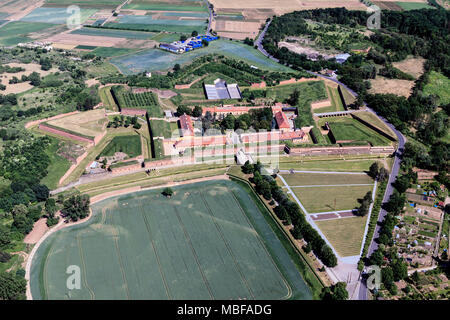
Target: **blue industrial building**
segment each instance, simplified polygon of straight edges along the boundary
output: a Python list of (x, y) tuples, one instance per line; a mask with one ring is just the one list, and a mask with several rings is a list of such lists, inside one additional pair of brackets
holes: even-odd
[(170, 43), (161, 43), (159, 46), (160, 49), (166, 50), (170, 52), (179, 54), (203, 47), (202, 41), (204, 40), (208, 42), (213, 41), (219, 39), (219, 36), (204, 35), (199, 35), (195, 37), (192, 37), (184, 41), (177, 41)]

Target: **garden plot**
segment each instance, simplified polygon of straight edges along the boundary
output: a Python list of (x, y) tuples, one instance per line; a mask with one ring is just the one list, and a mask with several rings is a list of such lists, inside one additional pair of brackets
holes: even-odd
[[(211, 181), (174, 187), (175, 194), (168, 199), (161, 194), (161, 189), (144, 191), (107, 199), (93, 205), (93, 215), (88, 222), (58, 231), (45, 240), (33, 259), (31, 274), (31, 290), (34, 299), (235, 299), (311, 299), (311, 293), (289, 256), (253, 201), (242, 187), (230, 181)], [(80, 290), (68, 290), (66, 284), (66, 271), (68, 261), (79, 266), (86, 277), (82, 282)]]

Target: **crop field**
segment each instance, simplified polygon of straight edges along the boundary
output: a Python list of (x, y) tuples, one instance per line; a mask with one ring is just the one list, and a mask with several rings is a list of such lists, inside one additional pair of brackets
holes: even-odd
[[(289, 255), (253, 201), (243, 188), (231, 181), (211, 181), (174, 187), (175, 194), (169, 198), (163, 197), (160, 190), (149, 190), (108, 199), (92, 205), (94, 215), (88, 222), (56, 232), (44, 241), (33, 260), (31, 275), (31, 288), (34, 299), (236, 299), (311, 299), (311, 293)], [(83, 277), (81, 290), (68, 291), (66, 284), (66, 270), (68, 264), (80, 266)]]
[(105, 58), (112, 57), (114, 57), (123, 55), (135, 52), (139, 50), (139, 49), (128, 48), (124, 48), (104, 47), (98, 47), (91, 51), (97, 56)]
[(75, 5), (79, 6), (83, 8), (103, 8), (101, 9), (107, 8), (116, 7), (122, 3), (124, 2), (121, 0), (46, 0), (45, 7), (66, 7), (71, 5)]
[(133, 74), (145, 71), (149, 71), (166, 70), (172, 68), (176, 64), (184, 65), (201, 56), (209, 54), (221, 54), (238, 60), (242, 60), (247, 63), (266, 70), (277, 71), (293, 71), (284, 66), (278, 64), (265, 57), (261, 52), (245, 44), (237, 42), (222, 40), (218, 40), (210, 43), (208, 47), (181, 54), (175, 54), (165, 51), (157, 49), (150, 49), (141, 51), (137, 53), (126, 55), (111, 59), (110, 62), (116, 66), (123, 74)]
[(28, 34), (34, 32), (42, 31), (50, 28), (55, 27), (55, 24), (47, 23), (37, 23), (17, 21), (14, 21), (9, 23), (1, 28), (0, 37), (0, 46), (12, 46), (16, 45), (21, 42), (27, 42), (33, 40), (27, 36)]
[(450, 103), (450, 79), (440, 73), (431, 70), (429, 77), (429, 81), (425, 86), (423, 92), (426, 95), (434, 95), (439, 97), (439, 102), (443, 105)]
[(319, 120), (319, 125), (322, 126), (327, 122), (328, 122), (332, 130), (333, 134), (337, 141), (343, 141), (368, 142), (375, 146), (389, 145), (390, 141), (373, 130), (352, 118), (346, 117), (334, 118), (323, 118)]
[(55, 127), (58, 127), (69, 132), (77, 133), (83, 136), (95, 137), (101, 134), (105, 130), (105, 126), (108, 121), (107, 117), (105, 117), (105, 113), (104, 109), (95, 109), (97, 110), (92, 110), (49, 121), (47, 123)]
[(139, 135), (127, 135), (125, 136), (115, 136), (108, 144), (103, 150), (100, 154), (100, 156), (113, 156), (117, 152), (122, 152), (127, 154), (129, 158), (133, 158), (142, 154), (141, 139)]
[(142, 40), (148, 40), (156, 35), (155, 33), (149, 32), (135, 31), (125, 30), (120, 30), (101, 28), (84, 27), (84, 28), (77, 29), (69, 33), (74, 34), (92, 36), (97, 36), (121, 38), (133, 39)]
[(311, 187), (293, 188), (293, 192), (299, 199), (308, 211), (310, 213), (314, 213), (341, 210), (351, 210), (360, 206), (357, 199), (362, 199), (368, 191), (372, 191), (374, 185), (360, 186), (349, 186), (341, 185), (343, 186), (317, 187)]
[[(55, 8), (41, 7), (37, 8), (23, 18), (22, 17), (21, 21), (32, 22), (41, 22), (57, 24), (64, 24), (67, 22), (68, 18), (72, 16), (72, 12), (67, 12), (67, 8)], [(88, 9), (80, 8), (80, 23), (84, 23), (88, 18), (97, 11), (94, 9)]]
[(123, 7), (123, 9), (143, 10), (164, 11), (186, 11), (203, 12), (207, 12), (208, 10), (204, 4), (204, 2), (200, 0), (195, 0), (191, 1), (187, 0), (162, 0), (158, 1), (148, 0), (135, 0)]
[(333, 174), (311, 173), (282, 173), (281, 175), (290, 186), (327, 185), (336, 185), (359, 184), (373, 184), (373, 179), (365, 174)]
[(179, 15), (166, 16), (165, 13), (141, 15), (122, 15), (116, 18), (113, 22), (109, 22), (104, 25), (107, 28), (129, 29), (136, 30), (140, 30), (157, 32), (160, 31), (179, 32), (183, 33), (195, 31), (202, 33), (206, 30), (207, 25), (206, 21), (207, 15), (195, 17), (189, 16), (184, 16), (189, 19), (183, 19), (183, 13), (179, 13)]
[(316, 224), (341, 257), (352, 256), (359, 255), (361, 250), (367, 216), (363, 217), (357, 217), (334, 219), (330, 220), (316, 221)]

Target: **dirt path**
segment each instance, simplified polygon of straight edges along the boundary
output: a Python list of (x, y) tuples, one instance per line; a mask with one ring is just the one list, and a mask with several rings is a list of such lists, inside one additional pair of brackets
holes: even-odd
[(33, 244), (37, 243), (48, 230), (49, 229), (46, 223), (47, 222), (47, 218), (40, 218), (34, 225), (32, 231), (28, 234), (26, 236), (23, 241), (27, 244)]

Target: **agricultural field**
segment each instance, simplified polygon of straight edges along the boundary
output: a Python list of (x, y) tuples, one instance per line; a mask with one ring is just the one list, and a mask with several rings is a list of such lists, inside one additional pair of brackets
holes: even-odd
[(124, 2), (121, 0), (93, 0), (95, 1), (89, 0), (46, 0), (45, 7), (66, 7), (70, 5), (75, 5), (79, 6), (83, 8), (114, 8)]
[(158, 1), (150, 0), (133, 0), (132, 2), (125, 5), (123, 9), (141, 10), (160, 11), (178, 11), (209, 12), (204, 2), (200, 0), (191, 0), (193, 1), (185, 0), (162, 0)]
[(0, 46), (12, 46), (16, 45), (20, 43), (28, 42), (32, 40), (28, 35), (39, 31), (45, 31), (54, 27), (55, 27), (55, 24), (48, 23), (30, 22), (17, 21), (13, 21), (5, 25), (1, 28), (0, 37)]
[(421, 57), (410, 57), (408, 58), (398, 62), (393, 62), (393, 66), (398, 69), (404, 72), (413, 76), (417, 79), (423, 74), (424, 70), (424, 64), (426, 60)]
[(412, 89), (416, 83), (414, 81), (398, 79), (389, 79), (383, 76), (377, 75), (376, 79), (370, 79), (371, 87), (368, 93), (377, 94), (375, 93), (386, 94), (394, 94), (399, 96), (403, 96), (407, 98), (411, 95)]
[(342, 257), (360, 255), (364, 237), (364, 232), (367, 219), (367, 216), (363, 217), (354, 217), (317, 221), (315, 222), (325, 236), (337, 252)]
[(431, 70), (428, 82), (425, 86), (423, 92), (426, 95), (434, 95), (439, 98), (439, 103), (443, 105), (450, 103), (450, 79), (440, 73)]
[(138, 156), (142, 154), (141, 139), (139, 135), (126, 135), (124, 136), (115, 136), (107, 145), (100, 154), (101, 157), (104, 156), (108, 157), (113, 156), (117, 152), (119, 152), (127, 154), (128, 158), (133, 158)]
[(293, 173), (295, 174), (287, 173), (281, 175), (287, 183), (291, 186), (303, 186), (326, 185), (339, 185), (360, 184), (364, 184), (373, 185), (373, 179), (365, 174), (333, 174), (311, 173)]
[(308, 161), (300, 160), (290, 160), (290, 157), (285, 159), (280, 158), (279, 166), (280, 170), (291, 170), (289, 169), (297, 170), (318, 171), (327, 170), (331, 170), (339, 172), (359, 172), (368, 171), (370, 167), (377, 159), (372, 159), (354, 160), (350, 159), (332, 160), (312, 160)]
[(405, 11), (410, 10), (429, 9), (434, 9), (434, 7), (425, 2), (394, 2)]
[(362, 142), (366, 142), (376, 146), (390, 145), (391, 141), (382, 136), (373, 130), (354, 119), (349, 117), (334, 117), (332, 118), (321, 118), (318, 122), (320, 127), (324, 126), (325, 122), (328, 122), (330, 126), (336, 141), (350, 141), (355, 143)]
[[(174, 187), (175, 194), (168, 199), (161, 194), (161, 189), (149, 190), (111, 198), (93, 205), (93, 216), (88, 222), (61, 230), (52, 235), (42, 244), (33, 260), (31, 275), (31, 288), (34, 299), (249, 299), (311, 299), (311, 292), (304, 282), (291, 258), (250, 197), (242, 187), (231, 181), (211, 181)], [(86, 276), (81, 289), (68, 293), (66, 285), (66, 261), (79, 265)]]
[(155, 33), (149, 32), (136, 31), (124, 30), (112, 29), (100, 28), (96, 28), (82, 27), (84, 28), (77, 29), (70, 32), (72, 34), (91, 36), (107, 37), (132, 39), (141, 40), (148, 40), (155, 36)]
[[(36, 22), (58, 24), (66, 24), (68, 20), (72, 15), (72, 12), (67, 12), (67, 8), (55, 8), (41, 7), (37, 8), (23, 18), (22, 17), (21, 21), (32, 22)], [(97, 11), (94, 9), (88, 9), (80, 8), (80, 23), (84, 23), (88, 18)]]
[(133, 74), (145, 71), (162, 71), (170, 69), (176, 64), (184, 65), (189, 63), (198, 57), (209, 54), (221, 54), (234, 59), (241, 60), (262, 69), (273, 71), (284, 71), (291, 72), (292, 70), (284, 66), (278, 64), (265, 57), (261, 52), (243, 43), (225, 40), (217, 40), (210, 43), (208, 47), (203, 48), (179, 55), (157, 49), (148, 49), (135, 53), (113, 58), (109, 61), (114, 65), (124, 74)]
[(46, 123), (61, 130), (69, 133), (73, 133), (77, 135), (88, 137), (96, 137), (100, 135), (105, 131), (105, 127), (109, 119), (105, 115), (105, 109), (97, 109), (95, 110), (88, 111), (67, 116), (62, 118), (51, 120)]

